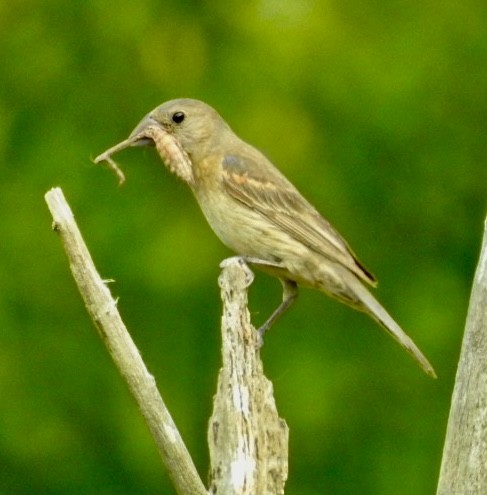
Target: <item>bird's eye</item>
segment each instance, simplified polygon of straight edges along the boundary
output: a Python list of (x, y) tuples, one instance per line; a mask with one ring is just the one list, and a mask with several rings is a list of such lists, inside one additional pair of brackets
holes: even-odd
[(180, 124), (185, 119), (185, 115), (183, 112), (179, 111), (177, 112), (175, 112), (172, 116), (172, 121), (177, 124)]

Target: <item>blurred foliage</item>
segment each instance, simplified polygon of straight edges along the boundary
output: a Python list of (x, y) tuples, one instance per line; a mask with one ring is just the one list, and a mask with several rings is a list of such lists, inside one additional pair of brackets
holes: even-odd
[[(280, 412), (291, 427), (289, 494), (430, 494), (434, 492), (472, 277), (482, 235), (487, 193), (487, 25), (485, 0), (370, 1), (294, 0), (212, 1), (12, 0), (0, 4), (0, 120), (1, 206), (0, 281), (0, 494), (95, 494), (173, 493), (149, 434), (85, 314), (42, 197), (50, 187), (60, 184), (70, 202), (102, 276), (117, 280), (110, 288), (120, 299), (119, 306), (180, 427), (204, 480), (207, 472), (206, 428), (219, 365), (219, 261), (229, 254), (208, 229), (188, 190), (165, 170), (153, 150), (130, 149), (117, 157), (127, 174), (127, 183), (119, 189), (110, 171), (93, 165), (89, 159), (127, 136), (142, 116), (164, 100), (184, 96), (202, 99), (215, 106), (240, 136), (263, 150), (344, 234), (366, 265), (378, 275), (382, 285), (376, 293), (434, 363), (440, 378), (436, 383), (426, 378), (408, 357), (372, 321), (318, 294), (304, 291), (296, 307), (269, 333), (262, 357), (274, 385)], [(251, 308), (258, 325), (281, 298), (279, 283), (260, 274), (251, 290)]]

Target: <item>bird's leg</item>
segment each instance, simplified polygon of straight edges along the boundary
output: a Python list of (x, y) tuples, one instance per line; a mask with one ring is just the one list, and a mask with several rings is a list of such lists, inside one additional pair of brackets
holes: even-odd
[(266, 331), (270, 329), (281, 315), (293, 304), (296, 299), (298, 295), (298, 287), (296, 282), (285, 279), (280, 279), (283, 286), (283, 291), (282, 302), (266, 321), (258, 330), (260, 335), (261, 345), (263, 344), (263, 338)]
[[(263, 345), (263, 338), (266, 331), (270, 329), (277, 320), (292, 304), (296, 299), (298, 295), (298, 287), (295, 281), (280, 278), (283, 288), (282, 302), (278, 307), (258, 330), (260, 343), (259, 342), (259, 347)], [(222, 267), (227, 265), (236, 261), (266, 268), (283, 268), (282, 263), (246, 256), (237, 256), (223, 260), (220, 266)]]
[[(291, 306), (298, 296), (298, 287), (296, 282), (287, 279), (279, 278), (283, 286), (283, 291), (282, 302), (278, 307), (258, 330), (260, 337), (260, 345), (263, 346), (263, 338), (266, 331), (270, 329), (281, 315)], [(283, 268), (282, 264), (274, 261), (264, 260), (257, 258), (242, 256), (241, 258), (247, 263), (265, 268)]]

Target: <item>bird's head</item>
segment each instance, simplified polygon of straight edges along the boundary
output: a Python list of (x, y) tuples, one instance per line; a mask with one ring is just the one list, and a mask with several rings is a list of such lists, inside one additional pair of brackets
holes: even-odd
[(230, 140), (235, 139), (234, 134), (226, 123), (212, 107), (200, 101), (192, 99), (175, 99), (162, 104), (147, 114), (136, 127), (127, 139), (107, 150), (95, 159), (95, 164), (105, 160), (116, 172), (122, 183), (124, 179), (123, 174), (111, 157), (115, 153), (130, 146), (155, 146), (168, 169), (191, 186), (195, 185), (195, 169), (209, 156), (213, 155)]
[[(200, 154), (205, 152), (217, 140), (222, 138), (222, 134), (230, 130), (227, 124), (213, 108), (201, 101), (192, 99), (175, 99), (164, 103), (147, 114), (131, 133), (129, 139), (142, 135), (150, 127), (157, 127), (176, 141), (181, 148), (191, 158), (201, 159)], [(144, 145), (154, 145), (154, 140), (146, 136), (133, 142), (133, 146)]]

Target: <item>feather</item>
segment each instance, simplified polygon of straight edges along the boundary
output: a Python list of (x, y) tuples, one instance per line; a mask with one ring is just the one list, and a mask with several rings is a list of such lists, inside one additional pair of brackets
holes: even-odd
[[(340, 235), (297, 190), (285, 177), (274, 169), (272, 175), (267, 168), (265, 179), (259, 172), (262, 162), (258, 166), (250, 156), (227, 155), (222, 162), (224, 189), (235, 199), (255, 211), (286, 232), (292, 237), (328, 260), (338, 263), (351, 271), (362, 280), (373, 286), (377, 285), (376, 279), (358, 260), (353, 252), (345, 241)], [(273, 177), (278, 182), (278, 186), (272, 181)]]

